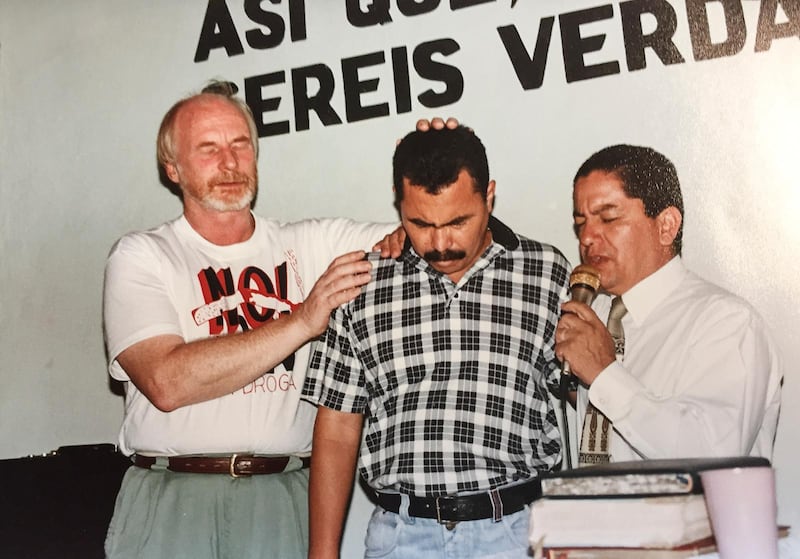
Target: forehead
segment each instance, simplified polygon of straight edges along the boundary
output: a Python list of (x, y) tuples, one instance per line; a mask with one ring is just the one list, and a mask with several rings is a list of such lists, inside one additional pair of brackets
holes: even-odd
[(483, 196), (474, 188), (474, 179), (463, 169), (459, 174), (456, 181), (440, 190), (437, 194), (429, 194), (424, 187), (412, 185), (407, 178), (403, 178), (403, 198), (400, 204), (400, 210), (404, 219), (413, 219), (436, 225), (440, 225), (448, 223), (454, 219), (474, 214), (486, 206)]
[(625, 191), (622, 180), (614, 173), (596, 170), (576, 180), (573, 191), (573, 200), (575, 208), (584, 211), (598, 211), (604, 206), (637, 205), (642, 205), (641, 200), (629, 197)]
[(186, 135), (190, 137), (215, 132), (233, 133), (237, 135), (244, 134), (249, 137), (249, 129), (247, 121), (239, 108), (227, 101), (216, 96), (201, 96), (187, 102), (185, 106), (181, 108), (176, 119), (176, 136)]

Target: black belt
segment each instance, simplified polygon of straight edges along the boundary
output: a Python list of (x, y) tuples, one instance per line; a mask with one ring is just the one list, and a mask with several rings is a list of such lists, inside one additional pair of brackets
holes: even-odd
[[(541, 496), (541, 482), (537, 478), (521, 484), (496, 489), (485, 493), (456, 496), (424, 497), (410, 496), (408, 515), (415, 517), (436, 519), (439, 523), (477, 520), (491, 518), (498, 522), (504, 515), (513, 514), (522, 510), (527, 505)], [(400, 508), (401, 500), (400, 494), (375, 492), (375, 503), (388, 511), (398, 513)]]
[(184, 456), (156, 457), (140, 455), (134, 455), (132, 459), (134, 464), (139, 467), (149, 469), (160, 461), (165, 461), (166, 469), (176, 472), (189, 473), (208, 473), (227, 474), (233, 477), (280, 473), (309, 467), (311, 458), (307, 457), (285, 456), (257, 456), (250, 454), (235, 454), (228, 456)]

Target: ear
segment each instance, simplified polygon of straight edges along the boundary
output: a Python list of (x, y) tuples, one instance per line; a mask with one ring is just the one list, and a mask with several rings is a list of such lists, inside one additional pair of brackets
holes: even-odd
[(674, 240), (678, 234), (682, 223), (682, 217), (679, 210), (673, 206), (665, 208), (656, 218), (658, 229), (659, 240), (662, 246), (667, 247), (671, 247)]
[(179, 174), (176, 165), (172, 163), (165, 163), (164, 168), (166, 175), (171, 181), (177, 185), (179, 185)]
[(487, 207), (490, 214), (493, 211), (495, 195), (495, 190), (496, 184), (494, 180), (490, 180), (487, 186), (486, 199)]

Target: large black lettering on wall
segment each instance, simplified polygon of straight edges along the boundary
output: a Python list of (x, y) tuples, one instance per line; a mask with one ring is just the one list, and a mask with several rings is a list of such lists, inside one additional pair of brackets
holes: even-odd
[(612, 61), (586, 66), (584, 54), (601, 50), (606, 40), (606, 35), (602, 34), (584, 37), (581, 31), (581, 25), (612, 18), (614, 14), (612, 5), (606, 5), (559, 15), (559, 22), (561, 34), (564, 65), (567, 83), (620, 73), (620, 67), (618, 61)]
[[(671, 5), (665, 0), (634, 0), (620, 3), (620, 8), (624, 40), (626, 49), (626, 61), (629, 72), (646, 68), (646, 49), (651, 49), (664, 65), (681, 63), (685, 61), (674, 42), (673, 38), (677, 28), (677, 16)], [(646, 36), (643, 31), (642, 18), (644, 14), (652, 15), (656, 21), (656, 29)]]
[[(255, 23), (258, 27), (247, 29), (244, 34), (245, 40), (251, 48), (261, 50), (273, 48), (283, 43), (286, 37), (287, 25), (288, 20), (289, 37), (293, 43), (307, 39), (305, 0), (269, 0), (273, 4), (284, 5), (287, 12), (285, 16), (277, 12), (264, 9), (262, 0), (244, 0), (243, 5), (244, 13), (251, 22)], [(244, 54), (244, 47), (226, 1), (227, 0), (209, 0), (203, 22), (193, 62), (201, 62), (209, 59), (211, 51), (218, 49), (224, 49), (228, 57)]]

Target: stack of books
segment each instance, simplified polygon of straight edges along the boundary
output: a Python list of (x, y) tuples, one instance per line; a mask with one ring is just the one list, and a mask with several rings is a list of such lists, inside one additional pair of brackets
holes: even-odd
[(715, 551), (716, 546), (700, 480), (700, 472), (713, 469), (770, 466), (768, 459), (757, 457), (724, 457), (657, 460), (613, 463), (564, 471), (544, 476), (542, 480), (543, 497), (532, 504), (530, 542), (536, 557), (548, 559), (675, 559), (700, 555)]

